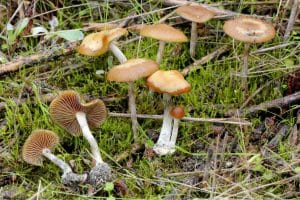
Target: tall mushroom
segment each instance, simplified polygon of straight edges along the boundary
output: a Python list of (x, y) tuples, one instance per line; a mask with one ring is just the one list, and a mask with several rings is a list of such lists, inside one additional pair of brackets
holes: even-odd
[[(50, 107), (50, 114), (53, 121), (69, 132), (71, 134), (75, 136), (82, 134), (84, 138), (88, 141), (90, 145), (93, 158), (95, 162), (95, 165), (89, 175), (89, 182), (94, 185), (100, 184), (111, 179), (111, 172), (110, 168), (107, 163), (102, 160), (97, 142), (91, 133), (90, 128), (95, 128), (100, 126), (104, 121), (106, 119), (107, 113), (105, 104), (101, 100), (97, 99), (83, 105), (80, 101), (80, 97), (78, 93), (69, 89), (68, 91), (64, 91), (56, 98), (51, 102)], [(99, 169), (102, 172), (99, 175)], [(100, 183), (97, 181), (100, 180)], [(96, 176), (93, 174), (97, 174)]]
[(241, 74), (242, 78), (242, 88), (247, 94), (248, 88), (247, 78), (248, 72), (248, 61), (250, 44), (255, 43), (263, 43), (269, 41), (275, 37), (275, 30), (272, 24), (267, 23), (259, 19), (251, 17), (240, 16), (230, 20), (226, 21), (223, 28), (225, 33), (234, 39), (245, 43), (244, 48), (243, 65)]
[(197, 39), (197, 23), (199, 23), (201, 24), (209, 20), (216, 15), (215, 14), (214, 12), (207, 9), (200, 5), (185, 5), (180, 7), (175, 10), (177, 14), (187, 20), (191, 21), (191, 30), (190, 49), (190, 54), (193, 59), (195, 56), (195, 51)]
[(62, 169), (63, 173), (62, 178), (62, 183), (66, 185), (75, 185), (79, 183), (84, 182), (87, 178), (87, 174), (79, 175), (74, 173), (69, 165), (62, 160), (50, 152), (58, 145), (59, 141), (59, 137), (54, 132), (47, 130), (34, 130), (29, 136), (26, 140), (23, 146), (22, 150), (22, 154), (23, 160), (30, 164), (38, 166), (42, 166), (43, 164), (44, 157), (48, 158), (49, 160)]
[(165, 45), (166, 42), (179, 42), (177, 43), (186, 42), (189, 41), (183, 32), (168, 25), (164, 24), (155, 24), (151, 25), (145, 25), (141, 26), (138, 30), (140, 35), (146, 37), (150, 37), (159, 40), (159, 48), (157, 53), (156, 62), (159, 63), (161, 62)]
[[(129, 107), (131, 115), (131, 118), (136, 118), (136, 107), (134, 89), (134, 84), (133, 82), (138, 79), (145, 77), (147, 77), (152, 74), (159, 69), (159, 64), (154, 61), (147, 59), (132, 59), (120, 65), (118, 65), (114, 67), (109, 71), (107, 75), (107, 79), (110, 81), (123, 82), (127, 82), (129, 85), (129, 102)], [(132, 126), (134, 130), (133, 133), (135, 143), (138, 139), (137, 130), (138, 125), (137, 120), (132, 120)]]
[(147, 81), (147, 85), (153, 90), (160, 93), (163, 93), (164, 105), (164, 110), (163, 123), (160, 134), (158, 140), (154, 146), (153, 150), (159, 155), (164, 155), (172, 153), (173, 151), (170, 146), (170, 141), (172, 129), (172, 117), (170, 114), (171, 105), (170, 107), (171, 99), (171, 95), (178, 95), (183, 94), (189, 92), (191, 88), (190, 84), (186, 81), (180, 72), (176, 70), (172, 70), (166, 71), (159, 70), (148, 77)]

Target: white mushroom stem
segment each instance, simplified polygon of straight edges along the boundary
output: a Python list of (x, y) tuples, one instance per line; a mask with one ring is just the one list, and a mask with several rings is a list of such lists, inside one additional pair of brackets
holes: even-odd
[(109, 48), (119, 61), (122, 65), (123, 63), (127, 62), (127, 58), (126, 57), (123, 53), (118, 47), (119, 46), (116, 46), (112, 41), (109, 46)]
[(76, 118), (81, 128), (84, 138), (87, 139), (87, 140), (91, 147), (91, 150), (93, 158), (95, 161), (95, 165), (102, 163), (104, 163), (101, 157), (98, 145), (96, 141), (91, 132), (87, 122), (86, 114), (83, 112), (77, 112), (76, 114)]
[(42, 150), (42, 154), (52, 162), (63, 170), (63, 174), (67, 174), (72, 172), (72, 170), (70, 166), (65, 162), (53, 154), (51, 153), (50, 149), (46, 148)]
[(156, 59), (156, 62), (160, 64), (162, 60), (164, 50), (165, 46), (166, 43), (163, 41), (159, 41), (159, 46)]
[(242, 90), (243, 88), (245, 95), (248, 91), (248, 84), (247, 80), (248, 72), (248, 63), (249, 53), (250, 45), (249, 43), (245, 43), (244, 48), (243, 63), (242, 74), (241, 72), (242, 80)]
[(164, 93), (163, 95), (164, 109), (163, 122), (160, 134), (156, 144), (154, 146), (153, 150), (159, 155), (164, 155), (168, 154), (170, 149), (169, 148), (171, 135), (172, 129), (172, 123), (173, 119), (170, 113), (171, 106), (170, 105), (171, 99), (171, 95), (167, 94)]
[[(138, 130), (137, 132), (138, 124), (136, 112), (136, 107), (134, 89), (134, 84), (133, 82), (129, 82), (129, 86), (128, 93), (129, 98), (128, 103), (131, 116), (132, 124), (132, 129), (133, 133), (134, 141), (137, 141), (138, 137)], [(126, 57), (122, 52), (115, 44), (112, 43), (111, 42), (109, 47), (110, 49), (117, 58), (121, 64), (122, 64), (128, 61)]]
[(190, 47), (190, 54), (193, 59), (195, 56), (195, 52), (197, 41), (197, 24), (196, 22), (192, 22), (191, 25), (191, 32)]
[(170, 140), (170, 146), (175, 149), (175, 146), (178, 133), (179, 125), (179, 121), (181, 120), (174, 118), (173, 125), (172, 134)]

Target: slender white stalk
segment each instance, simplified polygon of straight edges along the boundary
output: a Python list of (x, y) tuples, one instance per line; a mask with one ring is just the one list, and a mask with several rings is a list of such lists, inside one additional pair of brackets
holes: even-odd
[(62, 169), (63, 170), (63, 174), (71, 173), (72, 171), (71, 167), (65, 162), (53, 154), (51, 153), (50, 149), (46, 148), (44, 150), (43, 148), (42, 154), (52, 162)]
[(77, 120), (82, 130), (83, 135), (87, 140), (89, 143), (90, 144), (93, 158), (94, 159), (96, 163), (94, 164), (96, 165), (100, 163), (103, 163), (103, 161), (101, 157), (98, 145), (90, 130), (87, 122), (86, 115), (84, 112), (77, 112), (76, 115)]
[(129, 90), (128, 88), (129, 101), (128, 101), (131, 118), (132, 124), (132, 129), (133, 133), (134, 141), (137, 141), (138, 137), (138, 130), (137, 132), (138, 124), (136, 110), (135, 96), (134, 91), (134, 84), (133, 82), (129, 82)]
[(170, 140), (170, 146), (174, 148), (175, 150), (175, 146), (178, 133), (179, 125), (179, 121), (181, 120), (177, 119), (174, 118), (172, 133)]
[(160, 64), (162, 59), (165, 46), (166, 43), (163, 41), (159, 41), (159, 46), (157, 54), (156, 61), (159, 65)]
[(121, 50), (112, 42), (111, 42), (109, 46), (109, 48), (119, 61), (122, 65), (124, 63), (128, 60), (127, 59), (126, 57)]
[(172, 124), (173, 120), (170, 114), (170, 109), (171, 95), (163, 93), (164, 108), (163, 123), (159, 137), (156, 144), (154, 146), (153, 150), (159, 155), (164, 155), (169, 154), (170, 148), (169, 149), (171, 135), (172, 129)]
[[(134, 140), (136, 142), (138, 138), (138, 130), (137, 132), (138, 124), (136, 112), (136, 107), (134, 89), (134, 84), (133, 82), (129, 82), (128, 96), (129, 98), (128, 103), (131, 116), (132, 124), (132, 128)], [(122, 52), (116, 45), (111, 42), (109, 47), (110, 49), (117, 58), (121, 64), (125, 63), (127, 60), (126, 56), (122, 53)]]
[(197, 24), (196, 22), (192, 22), (191, 27), (191, 32), (190, 47), (190, 54), (193, 59), (195, 57), (195, 53), (197, 37), (198, 33), (197, 35)]

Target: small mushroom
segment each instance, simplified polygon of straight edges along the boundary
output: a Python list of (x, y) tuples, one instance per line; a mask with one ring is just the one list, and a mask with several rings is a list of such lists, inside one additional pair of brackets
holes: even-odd
[(170, 114), (173, 118), (173, 124), (172, 133), (170, 139), (170, 147), (173, 151), (174, 152), (170, 151), (170, 153), (176, 152), (175, 151), (175, 146), (178, 133), (179, 126), (179, 122), (185, 115), (184, 107), (182, 106), (175, 106), (170, 110)]
[(117, 58), (121, 64), (127, 61), (127, 59), (120, 49), (113, 42), (122, 36), (127, 34), (128, 33), (126, 29), (122, 28), (117, 28), (109, 30), (105, 30), (87, 35), (83, 40), (81, 44), (77, 49), (77, 51), (81, 54), (89, 56), (99, 56), (105, 53), (110, 49)]
[(90, 173), (89, 178), (90, 180), (91, 174), (98, 174), (97, 169), (107, 169), (105, 174), (102, 173), (103, 177), (92, 177), (101, 180), (101, 184), (106, 181), (108, 181), (107, 177), (111, 177), (111, 173), (110, 169), (106, 163), (102, 159), (97, 142), (91, 133), (90, 128), (95, 128), (100, 126), (104, 121), (106, 119), (107, 113), (105, 104), (101, 100), (97, 99), (83, 105), (80, 101), (80, 97), (78, 93), (69, 89), (68, 91), (64, 91), (56, 98), (51, 102), (50, 107), (50, 114), (53, 121), (69, 132), (71, 134), (75, 136), (82, 134), (84, 138), (88, 141), (90, 145), (93, 158), (95, 162), (95, 166)]
[(164, 110), (163, 123), (160, 134), (158, 140), (154, 146), (153, 150), (159, 155), (164, 155), (172, 153), (174, 151), (170, 147), (170, 141), (172, 129), (172, 116), (170, 115), (170, 111), (171, 95), (177, 95), (186, 93), (190, 91), (191, 87), (189, 83), (185, 80), (183, 76), (180, 72), (176, 70), (172, 70), (166, 71), (159, 70), (148, 77), (147, 82), (148, 87), (155, 91), (163, 94)]
[(275, 37), (275, 30), (273, 25), (265, 22), (259, 19), (251, 17), (240, 16), (230, 20), (226, 21), (223, 28), (225, 33), (234, 39), (245, 43), (244, 49), (243, 66), (241, 74), (242, 76), (242, 88), (246, 93), (248, 90), (247, 78), (248, 74), (248, 62), (250, 43), (263, 43), (269, 41)]
[(62, 183), (66, 185), (75, 185), (79, 183), (84, 182), (87, 178), (87, 174), (79, 175), (74, 173), (69, 165), (65, 162), (50, 152), (58, 145), (59, 141), (59, 137), (54, 132), (47, 130), (34, 130), (29, 136), (26, 140), (23, 146), (22, 150), (22, 154), (23, 160), (30, 164), (38, 166), (42, 166), (43, 164), (44, 157), (48, 158), (52, 162), (62, 169), (63, 173), (62, 178)]
[(120, 65), (114, 67), (109, 71), (107, 75), (107, 79), (110, 81), (123, 82), (127, 82), (129, 85), (128, 93), (129, 95), (129, 107), (131, 115), (132, 123), (133, 134), (135, 142), (137, 141), (138, 137), (137, 131), (138, 125), (136, 113), (136, 107), (134, 89), (134, 81), (141, 78), (146, 77), (147, 77), (152, 74), (159, 69), (159, 64), (154, 61), (147, 59), (132, 59)]
[(180, 43), (183, 42), (187, 42), (188, 40), (184, 33), (183, 32), (168, 25), (164, 24), (155, 24), (151, 25), (146, 25), (140, 26), (138, 30), (141, 36), (154, 38), (155, 39), (159, 40), (159, 48), (157, 54), (156, 62), (159, 63), (161, 62), (164, 48), (166, 42), (176, 42)]
[(183, 18), (192, 22), (191, 25), (191, 30), (190, 49), (190, 54), (193, 59), (195, 56), (195, 52), (197, 37), (197, 23), (199, 23), (201, 24), (209, 20), (215, 16), (215, 14), (214, 12), (207, 9), (200, 5), (185, 5), (180, 7), (175, 10), (177, 14)]

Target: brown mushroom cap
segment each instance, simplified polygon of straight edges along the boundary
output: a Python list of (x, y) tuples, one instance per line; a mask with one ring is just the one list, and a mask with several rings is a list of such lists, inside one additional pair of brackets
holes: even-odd
[(81, 129), (79, 124), (76, 118), (76, 112), (84, 112), (86, 115), (88, 124), (90, 128), (94, 128), (98, 127), (103, 123), (106, 118), (107, 114), (106, 107), (102, 100), (97, 99), (83, 105), (80, 101), (80, 97), (78, 93), (69, 89), (68, 91), (64, 91), (55, 99), (51, 103), (49, 109), (50, 114), (53, 121), (69, 132), (71, 134), (76, 136), (81, 134)]
[(172, 70), (166, 71), (158, 70), (149, 77), (148, 76), (147, 83), (148, 87), (149, 87), (157, 92), (162, 93), (167, 93), (171, 95), (177, 95), (189, 92), (191, 88), (190, 84), (185, 80), (183, 76), (180, 72), (176, 70)]
[(184, 107), (182, 106), (177, 106), (173, 107), (170, 111), (170, 115), (175, 118), (178, 119), (182, 119), (185, 115)]
[(226, 34), (227, 34), (231, 37), (237, 40), (249, 43), (262, 43), (270, 40), (274, 38), (275, 36), (275, 30), (272, 24), (267, 23), (259, 19), (251, 17), (250, 17), (241, 16), (234, 19), (226, 21), (223, 28)]
[(190, 21), (196, 22), (199, 23), (203, 23), (209, 20), (215, 16), (215, 14), (214, 12), (207, 9), (202, 6), (198, 5), (187, 5), (179, 7), (175, 10), (178, 15)]
[(159, 65), (157, 62), (147, 59), (132, 59), (120, 65), (118, 65), (114, 67), (109, 71), (107, 75), (107, 79), (111, 81), (124, 82), (134, 81), (141, 78), (146, 77), (152, 74), (159, 69)]
[(43, 160), (43, 154), (42, 156), (43, 149), (48, 149), (53, 150), (53, 149), (59, 142), (59, 137), (54, 132), (47, 130), (35, 130), (29, 136), (25, 142), (22, 149), (22, 156), (24, 160), (25, 161), (30, 164), (38, 166), (42, 166)]
[(146, 25), (141, 27), (140, 30), (140, 34), (141, 36), (150, 37), (159, 40), (167, 42), (187, 42), (188, 40), (188, 39), (183, 32), (171, 26), (164, 24), (154, 24), (152, 25)]
[(77, 51), (81, 54), (89, 56), (98, 56), (103, 54), (107, 52), (109, 47), (110, 42), (111, 42), (128, 33), (126, 29), (122, 28), (116, 28), (114, 29), (108, 30), (104, 30), (100, 32), (90, 34), (86, 36), (83, 40), (81, 44), (77, 49)]

